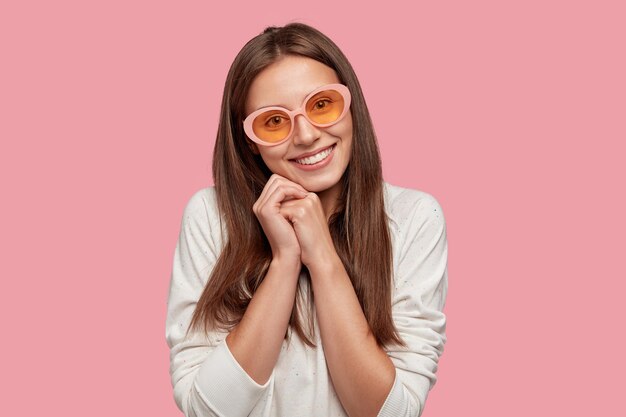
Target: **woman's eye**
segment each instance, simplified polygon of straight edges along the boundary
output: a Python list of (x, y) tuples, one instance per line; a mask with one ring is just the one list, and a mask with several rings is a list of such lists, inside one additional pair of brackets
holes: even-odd
[(322, 109), (326, 107), (328, 102), (330, 102), (331, 101), (327, 99), (323, 99), (318, 101), (315, 103), (315, 108), (318, 109)]
[(273, 115), (275, 116), (272, 116), (267, 120), (266, 125), (270, 127), (274, 127), (281, 124), (281, 122), (283, 118), (282, 117), (278, 115)]

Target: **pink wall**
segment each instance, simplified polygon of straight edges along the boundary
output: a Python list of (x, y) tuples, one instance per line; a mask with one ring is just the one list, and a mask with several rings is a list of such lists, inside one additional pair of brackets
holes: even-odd
[(207, 2), (111, 1), (4, 2), (0, 9), (0, 125), (3, 202), (1, 221), (3, 262), (2, 349), (5, 366), (1, 415), (175, 416), (179, 415), (172, 396), (164, 323), (170, 269), (184, 205), (193, 192), (212, 183), (210, 167), (223, 85), (230, 63), (243, 44), (270, 24), (282, 25), (295, 20), (311, 24), (330, 36), (348, 56), (358, 75), (377, 130), (387, 182), (431, 192), (441, 203), (447, 220), (449, 248), (448, 342), (423, 417), (448, 416), (619, 415), (625, 370), (624, 312), (624, 164), (626, 132), (625, 3), (616, 1), (473, 1), (421, 2), (413, 7), (389, 0), (372, 8), (363, 2), (258, 2), (245, 6), (230, 1), (214, 7)]

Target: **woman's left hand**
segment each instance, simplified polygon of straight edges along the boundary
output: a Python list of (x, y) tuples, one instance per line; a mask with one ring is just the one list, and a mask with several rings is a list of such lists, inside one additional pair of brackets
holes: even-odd
[(330, 234), (327, 219), (320, 199), (316, 193), (309, 191), (306, 197), (291, 200), (281, 203), (280, 212), (293, 226), (301, 249), (301, 261), (307, 268), (331, 259), (336, 255), (336, 250)]

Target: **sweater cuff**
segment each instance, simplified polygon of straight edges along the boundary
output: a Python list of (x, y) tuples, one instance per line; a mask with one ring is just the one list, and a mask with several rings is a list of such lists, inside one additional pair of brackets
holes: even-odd
[(201, 366), (196, 377), (196, 388), (209, 407), (220, 415), (235, 416), (248, 416), (274, 378), (274, 370), (265, 385), (260, 385), (250, 377), (233, 356), (224, 338), (216, 347)]
[(422, 404), (416, 404), (413, 398), (404, 386), (398, 375), (398, 370), (396, 370), (396, 376), (392, 387), (386, 399), (377, 416), (380, 417), (421, 416), (422, 410)]

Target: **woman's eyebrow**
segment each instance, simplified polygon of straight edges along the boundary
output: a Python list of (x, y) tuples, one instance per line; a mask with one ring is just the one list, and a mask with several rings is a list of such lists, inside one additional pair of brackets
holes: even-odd
[(283, 104), (267, 104), (269, 105), (264, 105), (256, 108), (254, 111), (265, 108), (270, 107), (280, 107), (288, 109), (288, 106), (287, 106)]
[[(287, 105), (283, 104), (269, 104), (267, 105), (261, 106), (256, 109), (257, 110), (268, 107), (280, 107), (291, 110)], [(303, 102), (310, 93), (307, 93), (300, 103), (301, 105)]]
[[(280, 107), (291, 110), (289, 107), (283, 104), (267, 104), (269, 105), (265, 105), (257, 107), (254, 111), (269, 107)], [(314, 91), (320, 87), (317, 87), (311, 90), (312, 91), (307, 92), (300, 103), (301, 104), (303, 104), (304, 100)]]

